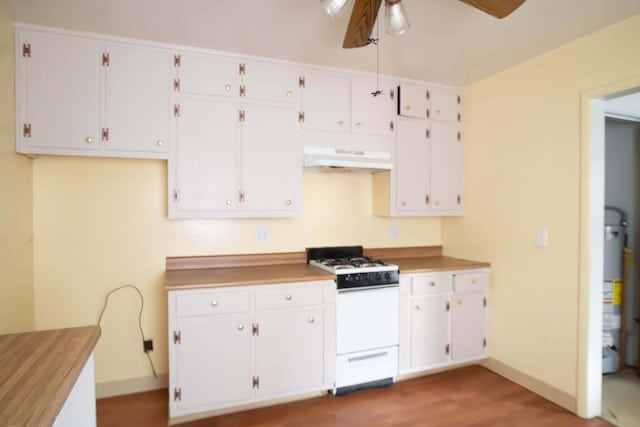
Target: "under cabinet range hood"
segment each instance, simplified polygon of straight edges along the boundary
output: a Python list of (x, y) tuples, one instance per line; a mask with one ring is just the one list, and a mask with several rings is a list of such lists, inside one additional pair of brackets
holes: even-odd
[(357, 149), (347, 149), (316, 147), (304, 147), (304, 168), (330, 168), (370, 170), (391, 170), (393, 167), (391, 152), (373, 151), (369, 151)]

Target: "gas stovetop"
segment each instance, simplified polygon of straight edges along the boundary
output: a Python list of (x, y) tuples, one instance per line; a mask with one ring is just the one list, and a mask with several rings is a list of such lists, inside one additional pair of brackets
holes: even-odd
[(398, 269), (396, 265), (389, 264), (385, 261), (376, 259), (371, 257), (360, 256), (356, 257), (328, 258), (322, 258), (315, 260), (310, 260), (309, 263), (319, 268), (338, 274), (347, 274), (369, 272), (374, 272), (393, 271)]

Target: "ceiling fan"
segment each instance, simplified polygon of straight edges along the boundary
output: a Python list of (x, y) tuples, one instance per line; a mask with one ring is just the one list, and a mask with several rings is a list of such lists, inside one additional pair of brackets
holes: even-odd
[[(383, 0), (356, 0), (353, 8), (343, 44), (343, 48), (354, 48), (366, 46), (372, 42), (371, 35), (380, 8)], [(400, 35), (410, 28), (410, 24), (400, 0), (385, 0), (385, 21), (387, 34)], [(523, 4), (525, 0), (458, 0), (500, 19), (506, 17)], [(344, 11), (345, 7), (351, 0), (321, 0), (327, 13), (334, 18)]]

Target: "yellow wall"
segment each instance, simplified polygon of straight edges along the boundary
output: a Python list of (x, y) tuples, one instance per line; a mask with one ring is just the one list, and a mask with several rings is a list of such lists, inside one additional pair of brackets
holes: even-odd
[[(35, 300), (37, 328), (65, 327), (96, 322), (105, 294), (114, 287), (128, 283), (138, 286), (146, 297), (143, 324), (146, 334), (154, 339), (155, 350), (152, 355), (159, 372), (167, 372), (167, 319), (166, 294), (163, 289), (165, 256), (173, 256), (267, 252), (299, 251), (311, 245), (361, 244), (370, 247), (440, 245), (440, 219), (390, 219), (373, 217), (371, 213), (371, 174), (304, 172), (303, 215), (298, 219), (186, 220), (169, 220), (166, 216), (166, 161), (101, 159), (43, 156), (34, 164)], [(113, 294), (103, 322), (103, 334), (96, 351), (96, 378), (99, 383), (149, 376), (151, 372), (143, 352), (137, 328), (138, 303), (134, 291)], [(255, 243), (255, 227), (270, 227), (271, 239), (268, 243)], [(400, 239), (388, 239), (388, 228), (392, 225), (400, 226)]]
[[(490, 356), (573, 396), (577, 395), (578, 284), (580, 231), (580, 96), (582, 92), (640, 75), (640, 57), (636, 43), (640, 38), (640, 14), (465, 88), (465, 214), (464, 218), (443, 220), (443, 243), (446, 254), (491, 261), (492, 271), (489, 340)], [(542, 248), (535, 246), (535, 231), (542, 226), (549, 229), (549, 247)]]
[(4, 1), (0, 5), (0, 233), (0, 334), (32, 330), (34, 326), (33, 289), (32, 222), (32, 172), (31, 161), (21, 157), (15, 153), (15, 136), (14, 89), (13, 85), (14, 67), (13, 29)]

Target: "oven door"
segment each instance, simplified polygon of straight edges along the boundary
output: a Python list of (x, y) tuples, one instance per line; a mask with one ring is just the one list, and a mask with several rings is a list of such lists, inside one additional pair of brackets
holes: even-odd
[(399, 341), (399, 286), (395, 284), (369, 288), (357, 288), (338, 290), (336, 301), (336, 349), (338, 355), (397, 345)]

